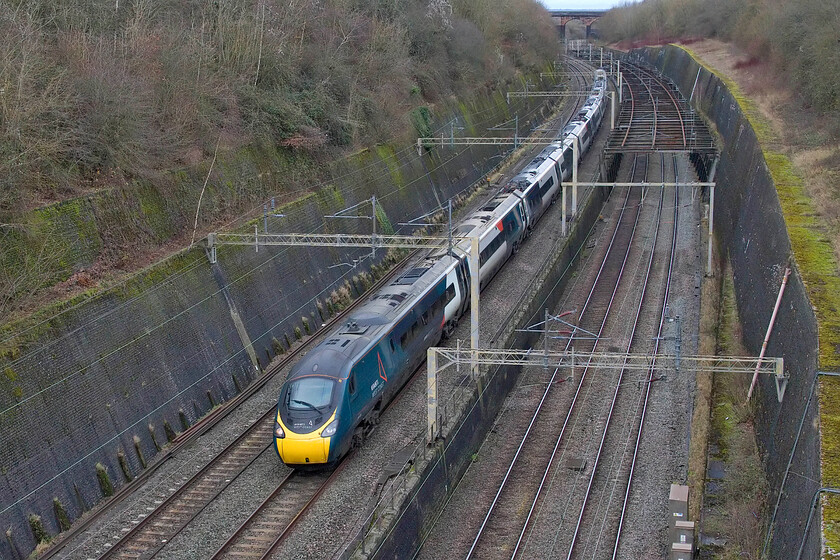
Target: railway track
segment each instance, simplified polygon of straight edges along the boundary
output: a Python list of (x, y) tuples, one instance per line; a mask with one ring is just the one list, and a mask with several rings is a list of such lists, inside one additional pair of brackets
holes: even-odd
[[(196, 474), (172, 491), (159, 505), (140, 520), (117, 541), (99, 556), (100, 560), (124, 558), (143, 560), (156, 557), (169, 541), (177, 535), (262, 454), (271, 445), (275, 409), (272, 407), (246, 429), (242, 434), (216, 455)], [(112, 507), (127, 498), (161, 466), (165, 460), (215, 426), (244, 401), (260, 389), (272, 378), (287, 367), (320, 340), (321, 336), (312, 336), (297, 347), (239, 395), (181, 435), (165, 453), (161, 459), (150, 465), (134, 483), (125, 486), (110, 505)], [(106, 507), (72, 529), (62, 542), (42, 555), (42, 559), (52, 558), (63, 552), (74, 536), (86, 530), (110, 511)], [(350, 312), (363, 302), (365, 298), (358, 298), (343, 313), (335, 316), (320, 330), (326, 334)], [(402, 266), (398, 265), (382, 278), (370, 290), (375, 290), (384, 285), (398, 273)]]
[[(535, 535), (551, 535), (551, 556), (562, 556), (565, 548), (565, 558), (617, 558), (641, 440), (653, 378), (650, 369), (643, 380), (628, 380), (627, 372), (622, 369), (618, 373), (609, 407), (599, 424), (603, 423), (588, 477), (584, 477), (585, 489), (581, 500), (577, 504), (577, 480), (570, 490), (568, 485), (559, 485), (564, 490), (555, 493), (555, 504), (562, 503), (563, 519), (557, 527), (543, 527), (543, 531), (534, 531)], [(677, 189), (667, 192), (661, 188), (655, 230), (633, 324), (627, 341), (626, 352), (657, 352), (661, 341), (667, 306), (676, 247), (679, 201)], [(650, 85), (656, 83), (661, 91), (665, 86), (653, 75), (637, 72), (638, 82), (630, 81), (631, 105), (647, 96), (652, 107), (651, 150), (655, 148), (658, 135), (657, 129), (661, 124), (657, 103), (658, 93)], [(659, 243), (661, 218), (665, 199), (674, 210), (669, 243)], [(670, 128), (667, 134), (679, 136), (685, 146), (685, 126), (680, 120), (679, 129)], [(655, 322), (656, 334), (653, 343), (643, 335), (654, 330), (641, 325)], [(660, 153), (660, 167), (663, 182), (667, 180), (665, 156)], [(648, 292), (648, 286), (662, 286), (661, 293)], [(676, 156), (672, 155), (673, 175), (677, 181)], [(668, 94), (672, 105), (679, 111), (676, 100)], [(577, 514), (573, 530), (569, 531), (571, 519)], [(557, 494), (566, 494), (565, 504)], [(546, 550), (546, 542), (536, 549)], [(556, 520), (555, 516), (545, 515), (546, 519)], [(655, 315), (643, 309), (655, 310)]]
[(714, 153), (716, 149), (710, 133), (673, 86), (653, 70), (628, 61), (622, 64), (625, 100), (618, 118), (617, 128), (619, 132), (609, 139), (605, 148), (605, 153), (644, 153), (656, 150), (681, 151), (692, 151), (700, 153)]
[[(100, 558), (125, 558), (144, 559), (161, 557), (165, 546), (187, 526), (270, 446), (274, 412), (273, 407), (250, 426), (247, 431), (216, 456), (194, 476), (182, 484), (155, 509), (141, 519), (116, 542), (101, 554)], [(258, 510), (217, 553), (217, 557), (240, 557), (242, 546), (237, 545), (235, 541), (252, 542), (255, 534), (276, 533), (281, 526), (281, 537), (267, 547), (268, 555), (282, 539), (282, 534), (292, 527), (302, 511), (318, 496), (328, 482), (313, 490), (311, 478), (305, 485), (300, 483), (301, 477), (293, 474), (284, 480)], [(320, 337), (312, 337), (238, 396), (180, 436), (161, 457), (167, 458), (208, 431), (241, 403), (306, 351)], [(79, 524), (57, 545), (44, 554), (41, 558), (51, 558), (63, 551), (74, 535), (86, 530), (99, 519), (101, 514), (89, 516), (83, 524)], [(134, 484), (126, 485), (110, 505), (114, 505), (127, 497), (154, 473), (163, 460), (158, 460), (138, 478)], [(292, 501), (301, 504), (278, 514), (277, 504)], [(293, 487), (308, 488), (294, 495), (310, 495), (305, 499), (291, 499)], [(341, 318), (336, 316), (321, 331), (328, 332)], [(395, 272), (377, 282), (371, 290), (375, 290), (389, 280)], [(586, 84), (584, 71), (580, 70), (580, 84)], [(362, 301), (361, 297), (347, 312), (351, 310)], [(291, 510), (297, 511), (289, 517)]]
[(267, 558), (279, 547), (283, 540), (302, 515), (338, 475), (346, 461), (331, 473), (310, 473), (295, 471), (289, 473), (269, 496), (216, 552), (212, 558), (216, 560), (259, 560)]
[[(556, 389), (559, 371), (555, 371), (548, 383), (542, 399), (538, 405), (528, 427), (467, 554), (467, 558), (487, 558), (500, 557), (499, 551), (512, 551), (511, 557), (516, 556), (545, 489), (566, 431), (570, 425), (571, 415), (579, 398), (586, 393), (588, 381), (584, 370), (568, 414), (559, 403), (561, 399), (551, 396)], [(611, 303), (614, 299), (635, 232), (641, 207), (641, 189), (626, 189), (624, 202), (604, 258), (586, 301), (578, 317), (578, 324), (586, 331), (600, 335), (608, 319)], [(521, 507), (523, 497), (533, 498), (527, 517), (521, 526), (510, 521), (522, 517), (516, 513)], [(631, 173), (645, 174), (635, 164)], [(608, 295), (608, 302), (602, 301)]]
[[(653, 380), (650, 374), (642, 381), (622, 369), (618, 376), (604, 429), (590, 474), (566, 558), (615, 558), (628, 498), (634, 472), (629, 458), (637, 456), (647, 408), (639, 405), (646, 401)], [(630, 339), (626, 348), (626, 352), (657, 352), (661, 338), (673, 264), (677, 226), (678, 204), (676, 192), (660, 188), (660, 193), (653, 247), (646, 266), (643, 292), (639, 300)], [(674, 210), (673, 226), (669, 239), (660, 240), (660, 226), (666, 201)], [(651, 321), (659, 328), (653, 342), (644, 336), (653, 331)], [(664, 286), (665, 293), (655, 293), (656, 286)], [(663, 177), (665, 170), (664, 155), (660, 155)], [(623, 500), (618, 500), (619, 493), (623, 484), (624, 490)]]
[[(633, 480), (639, 455), (641, 441), (649, 404), (654, 372), (655, 358), (645, 377), (644, 384), (644, 395), (641, 401), (641, 408), (636, 436), (633, 446), (633, 451), (628, 468), (627, 479), (623, 494), (622, 505), (615, 532), (615, 540), (613, 546), (612, 560), (617, 559), (621, 541), (622, 533), (626, 519)], [(667, 279), (662, 298), (662, 303), (656, 337), (652, 352), (654, 356), (658, 353), (663, 336), (669, 301), (676, 255), (677, 239), (677, 234), (679, 230), (679, 212), (680, 202), (679, 191), (677, 188), (674, 192), (674, 206), (672, 238), (668, 263)], [(673, 172), (675, 177), (679, 176), (677, 161), (677, 157), (672, 155)]]

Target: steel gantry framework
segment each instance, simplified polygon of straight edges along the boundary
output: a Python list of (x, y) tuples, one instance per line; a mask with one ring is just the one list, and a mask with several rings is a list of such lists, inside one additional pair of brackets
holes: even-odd
[(459, 245), (468, 240), (470, 247), (468, 251), (464, 251), (469, 260), (470, 278), (471, 318), (470, 333), (471, 351), (476, 351), (479, 346), (479, 263), (479, 237), (386, 235), (374, 234), (309, 234), (295, 233), (277, 234), (259, 233), (256, 225), (253, 234), (219, 233), (208, 234), (207, 241), (210, 261), (214, 264), (217, 260), (217, 246), (225, 245), (254, 246), (257, 252), (260, 247), (281, 246), (364, 248), (386, 248), (409, 249), (448, 249), (452, 251), (463, 251)]
[[(717, 153), (717, 147), (711, 134), (705, 124), (686, 102), (674, 85), (657, 77), (651, 72), (636, 66), (625, 64), (620, 85), (622, 100), (629, 96), (630, 104), (623, 104), (614, 130), (607, 142), (604, 153), (650, 153), (654, 151), (691, 152), (711, 155)], [(624, 95), (624, 86), (627, 86), (628, 95)]]
[(581, 367), (646, 371), (663, 374), (670, 373), (694, 373), (698, 372), (756, 374), (772, 375), (776, 381), (777, 397), (780, 403), (783, 399), (788, 379), (784, 371), (784, 359), (776, 357), (742, 357), (596, 352), (498, 349), (464, 350), (458, 348), (432, 347), (427, 350), (427, 427), (431, 442), (439, 435), (441, 424), (438, 414), (438, 397), (437, 380), (438, 374), (450, 367), (468, 363), (476, 371), (479, 366), (528, 366), (548, 368), (566, 368), (573, 376), (576, 368)]
[[(578, 181), (578, 172), (580, 155), (579, 142), (572, 142), (573, 150), (572, 181), (563, 185), (571, 187), (571, 218), (577, 214), (577, 199), (578, 187), (586, 188), (611, 187), (706, 187), (710, 188), (710, 218), (708, 222), (708, 245), (707, 274), (711, 274), (712, 261), (714, 208), (714, 198), (716, 184), (714, 180), (717, 158), (713, 162), (708, 181), (702, 182), (582, 182)], [(418, 138), (418, 149), (422, 150), (424, 145), (452, 146), (457, 145), (501, 145), (505, 144), (522, 145), (545, 145), (556, 143), (557, 139), (537, 139), (466, 137), (442, 137), (437, 138), (433, 137), (423, 138)], [(561, 234), (566, 237), (568, 230), (568, 222), (570, 217), (567, 211), (567, 189), (563, 188), (561, 194)], [(685, 153), (686, 149), (649, 149), (648, 152)]]

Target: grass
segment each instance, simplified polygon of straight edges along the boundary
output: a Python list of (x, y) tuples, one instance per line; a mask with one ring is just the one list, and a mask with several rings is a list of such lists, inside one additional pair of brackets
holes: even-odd
[[(780, 141), (769, 122), (761, 113), (757, 105), (743, 94), (735, 82), (723, 73), (707, 65), (689, 49), (681, 46), (699, 64), (720, 78), (725, 83), (747, 117), (764, 149), (764, 157), (776, 187), (791, 242), (796, 267), (805, 285), (818, 321), (819, 343), (819, 367), (823, 370), (840, 371), (840, 280), (834, 248), (827, 236), (827, 226), (819, 219), (819, 213), (807, 191), (804, 182), (787, 155), (770, 148), (779, 146)], [(824, 486), (840, 487), (840, 382), (836, 378), (820, 379), (819, 398), (820, 412), (822, 482)], [(840, 550), (840, 498), (830, 497), (823, 502), (823, 521), (825, 544), (830, 550)]]
[[(710, 442), (714, 444), (714, 453), (708, 459), (723, 462), (725, 475), (703, 521), (702, 531), (726, 540), (726, 547), (721, 550), (709, 550), (713, 557), (722, 560), (759, 557), (765, 531), (768, 488), (756, 443), (752, 410), (743, 400), (750, 383), (749, 376), (729, 374), (715, 374), (712, 384), (712, 396), (710, 404)], [(709, 289), (711, 301), (704, 300), (704, 317), (701, 321), (702, 340), (701, 344), (704, 351), (714, 344), (714, 353), (721, 355), (748, 355), (741, 343), (740, 323), (736, 311), (734, 285), (731, 271), (728, 267), (719, 277), (722, 281)], [(711, 337), (705, 327), (709, 326), (709, 317), (715, 314), (715, 329)], [(692, 446), (697, 434), (692, 433)]]
[[(706, 473), (706, 463), (711, 427), (712, 375), (707, 372), (699, 371), (696, 377), (696, 390), (691, 428), (688, 477), (689, 495), (694, 497), (689, 501), (689, 519), (699, 520), (703, 504), (703, 497)], [(699, 352), (702, 355), (714, 355), (717, 345), (718, 317), (720, 304), (719, 268), (716, 264), (715, 276), (704, 279), (702, 286), (701, 300), (703, 304), (701, 308)]]

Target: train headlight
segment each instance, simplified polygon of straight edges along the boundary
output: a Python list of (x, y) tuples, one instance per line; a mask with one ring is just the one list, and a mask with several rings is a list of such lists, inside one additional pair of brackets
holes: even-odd
[(325, 437), (324, 438), (333, 436), (336, 433), (338, 425), (338, 419), (336, 419), (326, 426), (321, 433), (321, 437)]
[(281, 425), (279, 423), (275, 423), (275, 427), (274, 432), (275, 437), (280, 439), (285, 438), (285, 434), (283, 429)]

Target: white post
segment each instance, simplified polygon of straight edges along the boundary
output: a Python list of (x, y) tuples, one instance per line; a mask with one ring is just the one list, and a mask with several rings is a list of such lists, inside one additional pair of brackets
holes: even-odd
[(376, 254), (376, 224), (377, 220), (376, 213), (376, 198), (374, 194), (371, 198), (372, 206), (372, 249), (371, 258), (375, 260)]
[(470, 255), (471, 283), (470, 289), (471, 293), (471, 334), (472, 366), (471, 370), (474, 378), (478, 376), (477, 356), (476, 352), (479, 346), (479, 289), (480, 285), (479, 272), (479, 238), (474, 235), (471, 239)]
[(437, 355), (434, 348), (430, 347), (427, 351), (427, 398), (428, 420), (428, 434), (430, 443), (436, 439), (438, 429), (437, 420), (438, 416), (437, 385)]
[(713, 276), (712, 267), (712, 258), (713, 236), (714, 205), (715, 187), (711, 185), (710, 190), (709, 220), (708, 229), (708, 255), (707, 259), (706, 276)]
[[(618, 80), (619, 100), (619, 104), (623, 103), (623, 75), (620, 71), (618, 74)], [(620, 65), (620, 60), (619, 63)]]
[(602, 68), (603, 68), (603, 57), (604, 59), (603, 52), (603, 47), (600, 47), (600, 63), (599, 67)]
[(714, 206), (714, 202), (715, 186), (714, 181), (716, 173), (716, 169), (719, 162), (719, 157), (716, 157), (713, 161), (707, 178), (708, 182), (713, 183), (710, 188), (710, 196), (708, 238), (708, 252), (706, 272), (706, 276), (712, 276), (712, 258), (713, 236)]
[(615, 75), (617, 79), (620, 74), (621, 74), (620, 65), (620, 60), (617, 60), (616, 71)]
[(571, 216), (576, 218), (577, 204), (577, 199), (579, 152), (579, 138), (575, 137), (573, 144), (573, 159), (572, 182), (572, 203)]
[(611, 93), (610, 91), (611, 101), (611, 114), (610, 129), (613, 130), (615, 126), (616, 112), (616, 94), (613, 90)]

